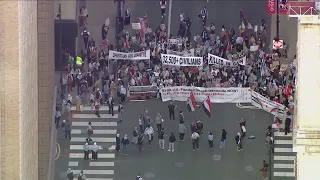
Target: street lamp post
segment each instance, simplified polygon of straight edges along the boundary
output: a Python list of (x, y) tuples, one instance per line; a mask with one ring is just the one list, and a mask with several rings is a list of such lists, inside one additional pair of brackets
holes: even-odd
[(59, 44), (60, 52), (59, 50), (60, 54), (59, 66), (60, 74), (60, 93), (61, 99), (63, 99), (63, 95), (62, 86), (63, 85), (62, 78), (62, 57), (63, 59), (62, 52), (62, 27), (61, 27), (62, 25), (61, 20), (62, 20), (61, 9), (61, 4), (59, 3), (58, 17), (59, 19), (59, 42), (60, 46)]
[(280, 36), (279, 33), (280, 33), (279, 30), (280, 26), (279, 28), (280, 24), (279, 16), (280, 6), (280, 2), (279, 1), (281, 0), (276, 0), (276, 35), (275, 40), (278, 41), (280, 37), (278, 36)]

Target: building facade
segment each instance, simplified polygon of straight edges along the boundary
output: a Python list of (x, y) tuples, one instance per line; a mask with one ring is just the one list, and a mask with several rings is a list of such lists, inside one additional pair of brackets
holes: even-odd
[(0, 115), (1, 119), (0, 128), (0, 137), (1, 141), (0, 156), (0, 179), (7, 180), (37, 180), (35, 179), (44, 180), (51, 176), (49, 168), (49, 162), (53, 162), (50, 153), (52, 148), (51, 133), (54, 98), (54, 25), (53, 1), (47, 0), (29, 1), (11, 0), (0, 1), (0, 91)]

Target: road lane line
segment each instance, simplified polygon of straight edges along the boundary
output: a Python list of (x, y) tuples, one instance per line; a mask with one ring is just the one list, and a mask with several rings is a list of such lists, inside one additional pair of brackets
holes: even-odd
[[(91, 125), (94, 127), (113, 127), (118, 125), (118, 123), (116, 122), (91, 122)], [(87, 127), (89, 122), (72, 122), (72, 125), (73, 127), (78, 126)]]
[(291, 140), (275, 140), (275, 144), (280, 145), (292, 145), (293, 143), (293, 141)]
[(274, 132), (274, 136), (278, 137), (282, 137), (280, 136), (285, 137), (292, 137), (292, 133), (287, 133), (289, 134), (285, 135), (285, 132)]
[[(95, 108), (91, 109), (93, 108), (89, 106), (85, 106), (80, 110), (85, 111), (95, 111)], [(103, 106), (98, 110), (103, 111), (109, 111), (109, 107), (107, 106)], [(114, 106), (114, 111), (118, 111), (118, 106)], [(75, 110), (77, 108), (74, 106), (71, 108)]]
[(60, 157), (61, 149), (59, 143), (56, 143), (56, 155), (55, 160), (56, 160)]
[(104, 167), (108, 166), (109, 167), (113, 167), (114, 166), (114, 162), (90, 162), (89, 166), (99, 166)]
[(114, 114), (114, 116), (113, 116), (110, 114), (100, 114), (100, 118), (97, 115), (93, 114), (73, 114), (72, 118), (76, 118), (79, 119), (83, 118), (88, 119), (101, 119), (101, 118), (104, 119), (102, 118), (107, 119), (116, 119), (118, 118), (118, 114)]
[(112, 145), (109, 149), (111, 151), (115, 150), (116, 149), (116, 145)]
[(292, 161), (296, 160), (296, 156), (274, 156), (274, 160), (288, 161)]
[(74, 161), (70, 161), (68, 164), (69, 167), (77, 167), (78, 166), (78, 162)]
[[(83, 170), (83, 173), (86, 175), (114, 175), (114, 170)], [(72, 170), (74, 174), (80, 174), (80, 171), (82, 170)], [(86, 179), (88, 179), (87, 177)]]
[[(85, 145), (70, 145), (70, 148), (68, 149), (73, 150), (83, 150), (83, 146)], [(91, 147), (92, 148), (93, 145), (88, 145), (90, 150)], [(101, 151), (102, 147), (98, 145), (98, 146)]]
[(293, 152), (293, 149), (291, 148), (274, 148), (274, 152)]
[[(87, 178), (86, 176), (86, 180), (113, 180), (113, 178)], [(78, 178), (74, 178), (73, 180), (78, 180)]]
[(275, 177), (295, 177), (295, 173), (293, 172), (275, 172), (273, 173)]
[[(91, 137), (91, 138), (93, 142), (102, 143), (114, 143), (116, 142), (116, 138), (103, 138)], [(86, 137), (72, 137), (70, 141), (71, 142), (84, 142), (86, 141)]]
[[(108, 135), (115, 135), (117, 132), (117, 130), (94, 130), (94, 134), (93, 135), (99, 134), (99, 135), (103, 134)], [(72, 129), (71, 132), (71, 134), (82, 134), (82, 132), (86, 134), (87, 134), (87, 129)]]
[[(115, 158), (115, 154), (111, 153), (98, 153), (98, 159), (110, 159)], [(71, 159), (78, 158), (84, 158), (84, 153), (70, 153), (69, 156), (69, 158), (73, 158)], [(89, 157), (90, 158), (91, 158), (92, 154), (90, 152)]]
[(290, 168), (294, 169), (295, 167), (295, 165), (293, 164), (276, 164), (275, 162), (274, 167), (275, 168), (283, 169), (281, 168), (288, 169), (292, 169)]

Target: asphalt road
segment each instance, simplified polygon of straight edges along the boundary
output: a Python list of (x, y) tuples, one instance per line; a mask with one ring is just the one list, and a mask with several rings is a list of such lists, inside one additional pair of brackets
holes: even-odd
[[(194, 1), (188, 0), (184, 1), (178, 0), (173, 0), (172, 3), (171, 30), (171, 34), (175, 36), (178, 32), (179, 16), (180, 12), (184, 12), (186, 17), (189, 17), (192, 23), (191, 27), (192, 37), (197, 33), (201, 33), (202, 31), (201, 19), (198, 16), (203, 7), (206, 6), (209, 14), (208, 18), (207, 23), (213, 22), (216, 26), (218, 33), (223, 25), (228, 28), (234, 28), (239, 35), (238, 29), (240, 24), (240, 11), (242, 11), (244, 15), (247, 19), (252, 25), (260, 25), (262, 19), (266, 20), (267, 24), (270, 24), (271, 16), (267, 16), (265, 13), (265, 1), (225, 1), (209, 0), (209, 2), (204, 0)], [(141, 1), (139, 0), (131, 7), (128, 5), (132, 10), (132, 17), (133, 21), (137, 21), (138, 17), (142, 17), (146, 14), (148, 17), (148, 23), (154, 28), (158, 26), (161, 21), (160, 8), (159, 1)], [(168, 20), (168, 4), (167, 7), (167, 17), (165, 17), (165, 23), (167, 26)], [(248, 31), (249, 34), (254, 31)], [(167, 0), (167, 5), (169, 2)]]
[[(200, 179), (207, 180), (214, 178), (225, 180), (237, 179), (242, 180), (254, 180), (260, 178), (259, 172), (263, 159), (268, 160), (268, 150), (264, 143), (265, 129), (268, 124), (272, 122), (272, 117), (267, 113), (260, 110), (242, 109), (238, 108), (235, 104), (212, 104), (212, 117), (208, 118), (201, 108), (193, 112), (185, 112), (186, 124), (188, 132), (186, 134), (186, 141), (182, 142), (176, 142), (175, 152), (173, 153), (161, 150), (158, 146), (158, 140), (156, 135), (151, 147), (145, 146), (141, 154), (135, 145), (130, 145), (128, 152), (130, 156), (124, 156), (120, 154), (116, 154), (115, 168), (116, 166), (115, 177), (116, 180), (124, 180), (132, 178), (139, 172), (147, 179), (162, 180), (160, 179), (177, 180), (183, 179), (188, 180)], [(162, 114), (164, 121), (164, 129), (167, 134), (174, 132), (178, 139), (178, 121), (170, 121), (167, 108), (168, 103), (164, 103), (158, 100), (152, 100), (145, 102), (132, 102), (125, 104), (124, 111), (124, 122), (120, 123), (118, 127), (121, 135), (127, 134), (132, 137), (131, 133), (134, 127), (138, 125), (138, 114), (143, 112), (147, 109), (153, 120), (158, 112)], [(194, 118), (198, 119), (204, 122), (204, 134), (200, 135), (200, 152), (193, 152), (189, 138), (191, 136), (189, 125)], [(239, 153), (236, 149), (234, 137), (240, 130), (238, 120), (242, 117), (247, 120), (247, 135), (253, 135), (257, 138), (252, 140), (245, 138), (243, 146), (243, 151)], [(226, 129), (228, 135), (225, 149), (219, 149), (220, 133), (222, 128)], [(211, 152), (208, 147), (207, 138), (207, 134), (210, 130), (214, 135), (214, 148)], [(179, 109), (186, 111), (186, 106), (184, 102), (176, 102), (177, 107), (176, 116), (177, 118)], [(168, 137), (165, 145), (168, 149)], [(153, 127), (156, 128), (155, 122)]]

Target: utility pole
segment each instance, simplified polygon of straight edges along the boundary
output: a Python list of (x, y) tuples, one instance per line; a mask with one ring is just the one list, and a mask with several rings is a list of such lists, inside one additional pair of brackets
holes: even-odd
[(280, 26), (279, 28), (280, 24), (279, 15), (280, 7), (280, 3), (279, 1), (281, 0), (276, 0), (276, 34), (275, 41), (279, 41), (280, 36), (279, 33), (280, 33), (279, 30)]
[(169, 0), (169, 5), (168, 20), (168, 30), (167, 28), (168, 35), (167, 33), (168, 36), (168, 40), (170, 38), (171, 28), (171, 23), (172, 9), (172, 0)]
[(59, 19), (59, 36), (60, 52), (59, 50), (60, 54), (59, 66), (60, 70), (59, 68), (60, 72), (60, 94), (61, 100), (63, 99), (62, 84), (63, 86), (62, 79), (62, 57), (63, 59), (62, 51), (63, 53), (62, 46), (62, 21), (61, 8), (61, 4), (59, 3), (58, 17)]

